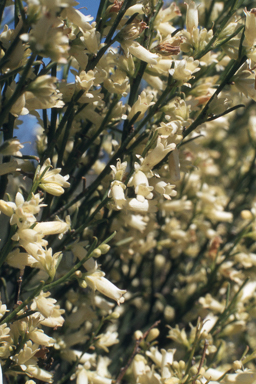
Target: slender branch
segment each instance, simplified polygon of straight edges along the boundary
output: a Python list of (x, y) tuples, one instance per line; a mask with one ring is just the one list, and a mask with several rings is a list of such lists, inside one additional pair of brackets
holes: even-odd
[(142, 337), (137, 340), (133, 351), (127, 363), (120, 371), (115, 382), (115, 384), (120, 384), (127, 370), (131, 364), (134, 359), (134, 358), (139, 351), (140, 349), (139, 347), (142, 340), (145, 340), (149, 333), (151, 329), (155, 328), (156, 327), (160, 324), (160, 320), (158, 320), (145, 332), (143, 333)]

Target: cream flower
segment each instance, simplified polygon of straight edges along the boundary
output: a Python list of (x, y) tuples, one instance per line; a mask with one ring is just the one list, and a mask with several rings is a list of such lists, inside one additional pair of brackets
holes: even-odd
[(118, 333), (116, 332), (112, 332), (108, 331), (104, 334), (100, 334), (99, 338), (96, 343), (97, 347), (104, 349), (105, 352), (109, 352), (108, 347), (118, 343), (119, 342), (118, 337)]
[(119, 305), (124, 302), (124, 298), (123, 296), (126, 292), (126, 290), (121, 290), (116, 287), (116, 286), (104, 277), (105, 273), (99, 270), (97, 270), (93, 272), (85, 275), (85, 280), (86, 282), (94, 291), (97, 290), (101, 293), (110, 298), (116, 301), (117, 301), (118, 305)]
[(113, 198), (115, 205), (118, 210), (120, 210), (125, 207), (126, 203), (126, 199), (124, 193), (124, 191), (126, 188), (125, 184), (120, 181), (116, 180), (111, 183), (110, 188), (108, 195), (108, 197), (109, 197)]
[(175, 61), (175, 65), (174, 69), (170, 69), (169, 72), (172, 77), (173, 75), (173, 79), (177, 80), (179, 84), (183, 84), (189, 87), (191, 87), (191, 85), (187, 82), (192, 78), (194, 73), (198, 72), (200, 70), (199, 65), (199, 61), (197, 60), (193, 61), (195, 60), (191, 57), (189, 57), (179, 61)]
[(123, 40), (122, 42), (121, 40), (121, 45), (124, 50), (126, 55), (131, 54), (136, 57), (142, 61), (146, 62), (149, 64), (156, 64), (160, 56), (154, 53), (152, 53), (144, 47), (137, 42), (128, 40)]
[(136, 121), (138, 121), (142, 119), (144, 115), (147, 110), (151, 105), (156, 104), (152, 101), (153, 99), (153, 94), (149, 93), (145, 92), (147, 91), (142, 91), (142, 93), (138, 96), (138, 100), (134, 103), (128, 115), (128, 120), (131, 120), (136, 113), (141, 112)]
[(69, 45), (69, 40), (67, 34), (71, 31), (69, 28), (65, 28), (64, 24), (57, 18), (49, 13), (45, 13), (32, 27), (30, 33), (25, 33), (20, 36), (21, 40), (30, 44), (31, 50), (45, 57), (50, 57), (54, 61), (65, 63), (68, 55)]
[(256, 19), (255, 8), (254, 8), (249, 11), (245, 8), (244, 12), (246, 16), (245, 29), (245, 33), (244, 31), (245, 37), (245, 39), (244, 44), (249, 47), (251, 48), (254, 47), (256, 40)]
[(120, 159), (117, 159), (117, 161), (116, 166), (112, 165), (110, 167), (112, 170), (111, 174), (112, 174), (113, 179), (117, 180), (122, 181), (127, 167), (127, 161), (126, 161), (122, 163)]
[(145, 158), (141, 166), (141, 171), (146, 172), (151, 171), (154, 167), (156, 165), (161, 162), (168, 153), (172, 151), (176, 148), (176, 145), (173, 143), (168, 144), (166, 140), (161, 139), (161, 137), (158, 137), (156, 146)]
[(134, 186), (134, 190), (138, 200), (143, 202), (145, 198), (149, 199), (153, 199), (153, 195), (152, 190), (155, 189), (151, 186), (149, 186), (148, 178), (147, 177), (143, 172), (138, 169), (135, 172), (128, 182), (128, 186)]
[(6, 140), (0, 147), (0, 154), (2, 154), (4, 156), (9, 156), (13, 155), (18, 156), (22, 156), (22, 154), (19, 150), (23, 148), (25, 148), (24, 147), (17, 138), (11, 138), (13, 139)]
[(84, 31), (90, 30), (92, 28), (89, 22), (93, 20), (93, 17), (89, 15), (85, 15), (80, 11), (72, 7), (67, 7), (69, 8), (65, 8), (62, 12), (62, 16), (63, 18), (67, 18), (74, 24), (80, 28)]
[(240, 92), (244, 93), (246, 97), (249, 97), (255, 101), (256, 101), (255, 77), (255, 73), (249, 70), (248, 65), (245, 63), (236, 73), (232, 79), (233, 83), (234, 83), (233, 88), (234, 89), (235, 88)]
[(56, 217), (56, 220), (51, 222), (45, 222), (37, 223), (34, 229), (36, 232), (41, 233), (45, 236), (52, 235), (60, 234), (59, 238), (62, 238), (63, 234), (70, 230), (71, 224), (69, 215), (67, 215), (65, 219), (67, 221), (65, 222)]
[(190, 1), (188, 4), (186, 3), (185, 3), (187, 6), (186, 21), (186, 27), (188, 32), (191, 33), (192, 33), (194, 28), (195, 30), (198, 26), (198, 13), (197, 6), (194, 1)]
[(60, 175), (61, 169), (62, 168), (58, 168), (50, 170), (49, 169), (45, 171), (46, 167), (51, 167), (51, 163), (49, 158), (44, 163), (40, 170), (39, 175), (38, 173), (37, 178), (40, 178), (40, 182), (39, 187), (46, 191), (46, 192), (51, 194), (55, 196), (59, 196), (64, 193), (64, 189), (62, 188), (66, 188), (70, 186), (70, 184), (66, 181), (69, 179), (69, 175), (64, 176)]

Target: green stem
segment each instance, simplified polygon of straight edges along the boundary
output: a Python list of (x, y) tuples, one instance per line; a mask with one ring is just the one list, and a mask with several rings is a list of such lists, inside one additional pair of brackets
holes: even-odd
[(6, 1), (8, 0), (2, 0), (0, 4), (0, 24), (1, 26), (4, 10), (6, 5)]
[[(122, 7), (118, 13), (116, 18), (112, 25), (110, 30), (105, 40), (104, 45), (98, 52), (96, 57), (92, 58), (88, 63), (86, 68), (86, 72), (95, 68), (95, 67), (109, 47), (117, 40), (118, 36), (118, 34), (112, 39), (113, 36), (116, 31), (117, 28), (119, 23), (124, 15), (129, 6), (132, 1), (133, 0), (125, 0), (122, 6)], [(129, 23), (129, 19), (128, 22), (126, 23)]]
[(14, 226), (11, 226), (9, 235), (7, 240), (1, 251), (0, 256), (0, 267), (2, 266), (5, 261), (6, 258), (10, 251), (12, 250), (15, 243), (17, 243), (12, 240), (12, 237), (16, 231), (17, 228), (16, 225), (12, 225)]
[[(85, 197), (83, 204), (88, 201), (91, 195), (97, 188), (100, 184), (102, 180), (110, 171), (110, 165), (113, 165), (116, 159), (123, 156), (127, 147), (130, 142), (140, 131), (145, 125), (153, 116), (159, 108), (160, 109), (164, 104), (165, 100), (167, 96), (172, 97), (173, 94), (175, 94), (176, 88), (174, 85), (168, 84), (168, 85), (161, 95), (158, 100), (149, 110), (147, 115), (137, 127), (124, 141), (120, 147), (106, 165), (104, 169), (95, 181), (90, 185), (88, 189), (85, 190), (78, 195), (71, 201), (65, 205), (56, 212), (51, 215), (51, 218), (57, 214), (58, 215), (62, 212), (67, 209), (80, 200)], [(132, 118), (130, 122), (130, 126), (134, 123)], [(138, 116), (137, 117), (137, 114), (134, 116), (135, 122)]]
[(95, 239), (92, 244), (88, 250), (87, 255), (72, 268), (71, 269), (70, 271), (63, 276), (57, 280), (45, 286), (43, 290), (46, 291), (47, 291), (53, 288), (54, 287), (66, 282), (84, 263), (86, 261), (89, 259), (92, 253), (96, 247), (97, 245), (97, 239)]
[(234, 9), (235, 4), (232, 5), (230, 10), (224, 18), (220, 25), (214, 33), (213, 37), (202, 51), (195, 55), (194, 59), (197, 60), (201, 59), (201, 58), (214, 48), (213, 45), (218, 38), (220, 34), (225, 27), (228, 22), (233, 15), (235, 13), (236, 9)]
[(101, 19), (102, 19), (104, 12), (105, 14), (106, 5), (107, 7), (108, 0), (101, 0), (100, 3), (97, 14), (96, 19), (97, 29), (98, 31), (99, 24)]
[(114, 108), (118, 102), (120, 98), (120, 97), (116, 95), (113, 99), (113, 100), (109, 108), (107, 113), (104, 118), (99, 128), (89, 140), (84, 143), (83, 142), (78, 146), (75, 147), (72, 151), (67, 162), (63, 168), (63, 173), (65, 174), (69, 174), (76, 163), (77, 161), (77, 153), (81, 153), (81, 155), (89, 148), (91, 147), (94, 141), (98, 138), (102, 131), (106, 129), (111, 115)]
[(2, 107), (0, 117), (0, 126), (2, 125), (6, 117), (10, 111), (13, 105), (18, 99), (25, 90), (24, 87), (26, 79), (27, 76), (33, 64), (36, 55), (32, 54), (29, 59), (24, 69), (21, 77), (16, 87), (16, 88), (11, 97)]
[(183, 138), (183, 139), (187, 136), (193, 131), (200, 125), (206, 121), (207, 121), (207, 114), (210, 104), (215, 97), (220, 93), (225, 86), (225, 85), (229, 83), (232, 78), (237, 71), (243, 64), (246, 60), (246, 56), (243, 56), (239, 61), (235, 61), (229, 72), (217, 89), (205, 106), (199, 114), (195, 121), (188, 127), (184, 133)]
[(49, 144), (48, 142), (48, 147), (44, 153), (42, 161), (46, 160), (47, 158), (51, 158), (55, 146), (58, 139), (61, 134), (63, 129), (64, 129), (65, 125), (72, 114), (73, 113), (73, 109), (76, 103), (84, 93), (83, 89), (74, 96), (72, 101), (69, 104), (64, 114), (56, 131), (55, 130), (54, 138)]
[(19, 312), (28, 305), (29, 305), (32, 300), (39, 294), (46, 282), (42, 281), (39, 286), (35, 289), (31, 295), (19, 305), (8, 315), (1, 320), (0, 324), (6, 323), (10, 323), (16, 316), (18, 312)]
[[(82, 351), (81, 356), (82, 357), (84, 353), (86, 353), (89, 349), (94, 343), (97, 339), (97, 336), (101, 330), (104, 324), (106, 319), (102, 318), (99, 325), (95, 331), (91, 334), (90, 338), (85, 344)], [(68, 373), (61, 378), (57, 383), (58, 384), (62, 384), (67, 382), (73, 373), (75, 373), (76, 369), (76, 368), (80, 362), (81, 357), (74, 363), (72, 367), (68, 372)]]

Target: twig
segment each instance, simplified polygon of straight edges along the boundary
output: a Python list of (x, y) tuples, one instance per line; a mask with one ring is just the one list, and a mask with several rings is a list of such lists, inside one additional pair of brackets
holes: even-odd
[[(203, 352), (199, 365), (197, 375), (197, 377), (196, 375), (197, 378), (200, 373), (200, 371), (203, 365), (205, 359), (207, 347), (208, 347), (208, 342), (209, 341), (205, 340)], [(196, 378), (195, 378), (192, 383), (193, 384), (195, 384), (196, 380)]]
[(142, 340), (144, 340), (148, 335), (151, 329), (156, 327), (157, 326), (158, 326), (161, 321), (159, 320), (158, 320), (144, 333), (143, 333), (142, 337), (137, 340), (133, 351), (127, 363), (124, 367), (122, 367), (114, 383), (116, 384), (120, 384), (123, 377), (125, 373), (131, 364), (134, 358), (139, 351), (139, 346)]

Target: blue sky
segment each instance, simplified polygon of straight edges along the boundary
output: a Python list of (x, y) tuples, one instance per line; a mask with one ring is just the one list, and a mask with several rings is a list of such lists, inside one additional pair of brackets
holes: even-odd
[[(83, 13), (88, 15), (89, 14), (95, 18), (96, 18), (97, 12), (100, 2), (100, 0), (85, 0), (84, 2), (85, 6), (85, 9), (81, 10)], [(82, 1), (80, 1), (80, 5), (77, 6), (78, 10), (82, 5)]]

